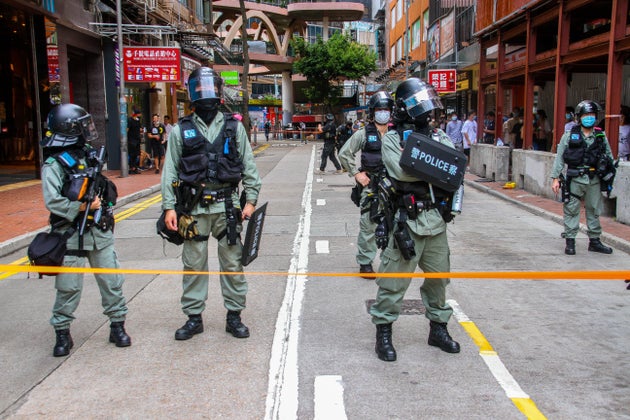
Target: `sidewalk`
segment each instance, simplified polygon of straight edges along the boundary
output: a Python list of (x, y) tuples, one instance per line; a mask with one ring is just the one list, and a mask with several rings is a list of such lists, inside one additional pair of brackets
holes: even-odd
[[(0, 219), (0, 257), (25, 247), (29, 244), (36, 233), (47, 228), (49, 214), (44, 205), (40, 180), (33, 180), (7, 185), (0, 187), (0, 200), (2, 212)], [(117, 206), (121, 206), (128, 203), (159, 191), (160, 187), (160, 175), (151, 170), (121, 178), (119, 170), (102, 172), (116, 184), (119, 196)]]
[[(0, 257), (27, 246), (38, 231), (48, 228), (48, 213), (44, 207), (40, 181), (34, 180), (0, 187), (0, 197), (3, 213), (0, 219)], [(521, 189), (503, 189), (503, 183), (491, 182), (472, 174), (467, 173), (465, 177), (465, 186), (474, 188), (513, 203), (531, 212), (560, 224), (563, 223), (562, 203), (553, 200), (531, 194)], [(154, 193), (159, 192), (160, 176), (152, 171), (146, 171), (141, 174), (120, 178), (120, 171), (104, 171), (105, 175), (117, 185), (119, 195), (118, 204), (120, 206)], [(600, 217), (603, 230), (602, 241), (622, 251), (630, 253), (630, 226), (620, 223), (609, 217)], [(583, 210), (581, 223), (585, 223)], [(584, 226), (580, 231), (585, 232)], [(464, 212), (466, 204), (464, 198)]]

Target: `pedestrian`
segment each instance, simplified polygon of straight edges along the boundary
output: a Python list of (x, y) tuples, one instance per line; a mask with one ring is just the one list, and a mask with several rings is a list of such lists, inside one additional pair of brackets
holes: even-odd
[(621, 160), (630, 161), (630, 107), (626, 106), (621, 106), (621, 118), (619, 130), (618, 153), (618, 158)]
[(483, 135), (482, 140), (484, 144), (495, 144), (495, 115), (494, 111), (487, 112), (484, 120)]
[[(83, 268), (87, 259), (93, 268), (119, 269), (119, 265), (114, 247), (113, 229), (114, 225), (113, 205), (116, 201), (116, 189), (112, 182), (99, 173), (90, 182), (96, 183), (94, 187), (101, 186), (91, 202), (85, 202), (86, 196), (82, 187), (89, 170), (97, 165), (96, 152), (89, 143), (98, 137), (91, 115), (78, 105), (66, 103), (55, 107), (48, 114), (47, 123), (48, 129), (42, 142), (45, 161), (42, 170), (42, 187), (45, 206), (50, 213), (50, 221), (53, 231), (68, 237), (67, 248), (63, 261), (63, 267)], [(84, 274), (80, 273), (58, 273), (55, 280), (56, 297), (50, 322), (57, 334), (52, 356), (58, 357), (68, 355), (74, 344), (69, 330), (82, 294)], [(122, 274), (94, 273), (99, 288), (104, 314), (110, 319), (110, 330), (109, 341), (119, 347), (131, 346), (131, 340), (124, 327), (127, 311), (126, 301), (122, 291), (124, 280)], [(80, 225), (86, 210), (92, 216), (84, 232), (80, 235)], [(97, 222), (95, 214), (101, 214)]]
[[(382, 139), (382, 158), (391, 187), (382, 188), (381, 205), (390, 207), (392, 214), (385, 213), (386, 223), (378, 224), (376, 232), (377, 244), (383, 249), (378, 273), (413, 273), (418, 266), (424, 272), (450, 272), (449, 248), (445, 220), (452, 220), (444, 216), (440, 204), (449, 194), (403, 170), (399, 163), (402, 155), (400, 135), (390, 130)], [(432, 85), (415, 78), (411, 78), (401, 82), (396, 91), (396, 120), (402, 123), (412, 124), (414, 132), (454, 148), (448, 136), (442, 130), (429, 128), (428, 117), (433, 110), (442, 110), (442, 104)], [(376, 326), (376, 341), (375, 350), (379, 359), (386, 361), (395, 361), (397, 356), (392, 340), (392, 325), (399, 317), (404, 296), (411, 282), (411, 277), (377, 277), (378, 290), (375, 301), (369, 311)], [(454, 312), (446, 301), (446, 287), (449, 283), (449, 278), (426, 278), (420, 288), (422, 298), (430, 324), (428, 344), (449, 353), (459, 353), (460, 345), (452, 339), (447, 329), (447, 323)], [(414, 215), (405, 202), (422, 203), (423, 207), (414, 206)], [(385, 226), (393, 226), (385, 237)]]
[(129, 161), (129, 173), (134, 174), (140, 174), (141, 172), (139, 168), (141, 166), (140, 157), (140, 152), (142, 132), (140, 117), (140, 113), (138, 109), (134, 108), (132, 114), (128, 119), (127, 124), (127, 137)]
[[(355, 203), (360, 209), (360, 218), (357, 248), (356, 260), (359, 265), (359, 272), (365, 274), (362, 278), (373, 279), (374, 270), (372, 265), (377, 253), (375, 234), (376, 222), (379, 211), (378, 194), (378, 186), (384, 174), (384, 168), (381, 156), (382, 138), (389, 130), (389, 125), (394, 105), (394, 101), (390, 94), (384, 91), (379, 91), (372, 95), (368, 102), (368, 112), (367, 123), (365, 127), (355, 132), (345, 144), (339, 154), (339, 159), (343, 167), (356, 182), (356, 189), (353, 193)], [(360, 168), (356, 166), (355, 155), (360, 149), (361, 153)], [(352, 130), (351, 123), (347, 129)]]
[(271, 122), (268, 120), (266, 120), (263, 127), (264, 129), (264, 133), (267, 143), (269, 140), (269, 139), (271, 128)]
[(159, 175), (164, 159), (164, 153), (165, 133), (166, 131), (164, 125), (160, 123), (158, 114), (153, 114), (152, 119), (152, 125), (147, 135), (151, 142), (151, 150), (154, 161), (155, 169), (155, 173)]
[(578, 125), (576, 121), (575, 120), (575, 110), (572, 106), (568, 106), (566, 107), (565, 108), (565, 121), (564, 132), (570, 131), (574, 126)]
[[(579, 227), (581, 202), (584, 202), (586, 216), (587, 234), (589, 238), (589, 244), (588, 251), (610, 254), (613, 250), (601, 243), (600, 238), (602, 231), (599, 219), (602, 203), (602, 184), (609, 176), (609, 170), (614, 170), (612, 153), (604, 131), (595, 126), (597, 115), (600, 108), (596, 102), (589, 100), (585, 100), (576, 105), (575, 112), (579, 125), (564, 133), (558, 145), (556, 157), (551, 171), (552, 189), (556, 195), (561, 189), (561, 175), (566, 163), (567, 168), (563, 190), (564, 236), (566, 241), (565, 254), (570, 255), (575, 255), (575, 240)], [(607, 169), (609, 165), (613, 168)]]
[(300, 137), (301, 143), (307, 144), (307, 139), (305, 133), (304, 133), (306, 129), (306, 125), (302, 120), (299, 124)]
[(349, 138), (352, 136), (353, 132), (352, 128), (352, 124), (349, 120), (345, 123), (340, 125), (337, 129), (336, 136), (337, 139), (336, 144), (336, 148), (339, 155), (340, 151)]
[(549, 151), (550, 142), (549, 141), (551, 137), (551, 128), (546, 112), (542, 109), (538, 109), (536, 113), (534, 135), (534, 150)]
[(476, 120), (476, 111), (471, 109), (468, 113), (467, 118), (462, 127), (463, 145), (463, 150), (465, 154), (470, 161), (470, 149), (473, 144), (477, 143), (478, 128)]
[(165, 150), (166, 150), (168, 143), (169, 136), (173, 126), (171, 123), (170, 116), (166, 114), (163, 118), (163, 123), (165, 131), (164, 140), (164, 146)]
[[(194, 106), (194, 113), (179, 120), (172, 130), (161, 185), (165, 223), (167, 228), (184, 234), (182, 257), (184, 271), (208, 271), (208, 240), (211, 236), (217, 240), (219, 268), (221, 272), (235, 272), (235, 274), (220, 274), (220, 283), (226, 312), (226, 332), (237, 338), (249, 337), (249, 329), (241, 321), (241, 312), (246, 306), (247, 281), (242, 273), (243, 267), (241, 260), (243, 249), (240, 237), (243, 220), (249, 218), (255, 210), (261, 184), (246, 130), (242, 123), (220, 112), (223, 82), (220, 76), (209, 67), (199, 67), (192, 72), (188, 80), (189, 97)], [(184, 325), (175, 332), (175, 340), (187, 340), (203, 331), (202, 313), (207, 305), (209, 274), (184, 274), (183, 278), (182, 311), (189, 317)], [(179, 218), (175, 210), (176, 205), (184, 207), (188, 216)], [(242, 182), (244, 205), (241, 209), (238, 192)], [(179, 185), (175, 191), (174, 182)], [(209, 154), (215, 157), (208, 159)]]
[(463, 137), (462, 132), (463, 122), (459, 118), (456, 112), (452, 112), (449, 120), (446, 126), (446, 133), (457, 150), (463, 151)]
[(321, 162), (318, 174), (325, 174), (325, 169), (327, 165), (327, 160), (330, 159), (336, 169), (335, 174), (341, 174), (343, 171), (335, 155), (336, 127), (333, 114), (326, 114), (326, 123), (321, 131), (324, 139), (324, 143), (321, 156)]

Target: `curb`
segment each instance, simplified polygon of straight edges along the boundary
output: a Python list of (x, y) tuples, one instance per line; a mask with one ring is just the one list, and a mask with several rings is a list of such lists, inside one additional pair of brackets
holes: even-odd
[[(24, 234), (0, 243), (0, 257), (2, 257), (21, 250), (27, 248), (33, 239), (38, 233), (48, 231), (50, 227), (46, 226), (34, 231), (30, 232)], [(158, 184), (133, 193), (118, 199), (115, 208), (116, 209), (139, 199), (160, 191), (160, 184)]]
[[(545, 218), (561, 225), (564, 225), (563, 217), (559, 215), (529, 204), (521, 202), (474, 181), (468, 180), (464, 180), (465, 184), (480, 191), (501, 199), (523, 208), (531, 213)], [(601, 240), (604, 242), (626, 253), (630, 253), (630, 242), (618, 237), (602, 231)], [(581, 222), (578, 230), (582, 233), (587, 234), (587, 226)]]

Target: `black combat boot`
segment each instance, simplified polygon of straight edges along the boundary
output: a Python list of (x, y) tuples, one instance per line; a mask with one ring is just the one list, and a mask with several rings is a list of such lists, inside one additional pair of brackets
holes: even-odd
[(575, 239), (573, 238), (566, 238), (566, 241), (565, 254), (570, 255), (574, 255), (576, 254), (575, 245)]
[(377, 354), (379, 359), (385, 361), (395, 361), (397, 357), (395, 349), (392, 342), (392, 324), (391, 323), (387, 324), (376, 324), (376, 340), (375, 351)]
[(118, 347), (126, 347), (131, 345), (131, 340), (130, 336), (126, 332), (124, 326), (124, 320), (119, 322), (112, 322), (110, 326), (110, 331), (109, 342), (114, 343)]
[(73, 346), (73, 341), (69, 329), (62, 329), (60, 330), (56, 330), (56, 343), (54, 347), (53, 354), (54, 357), (68, 356), (70, 350)]
[(606, 254), (610, 254), (613, 252), (612, 248), (606, 246), (602, 244), (599, 238), (590, 238), (589, 243), (588, 251), (601, 253)]
[(373, 275), (370, 275), (370, 273), (374, 274), (374, 270), (371, 263), (369, 264), (360, 264), (360, 268), (359, 272), (364, 275), (360, 276), (365, 279), (373, 279), (377, 276)]
[(186, 322), (181, 328), (176, 331), (175, 336), (175, 340), (187, 340), (193, 337), (193, 335), (201, 333), (204, 331), (203, 325), (202, 318), (200, 314), (194, 315), (189, 315), (189, 318)]
[(447, 329), (447, 324), (438, 322), (430, 321), (430, 332), (428, 340), (428, 344), (432, 346), (437, 346), (442, 350), (449, 353), (460, 353), (460, 347), (458, 343), (452, 339)]
[(228, 311), (226, 318), (226, 332), (231, 333), (234, 337), (239, 338), (247, 338), (250, 334), (247, 326), (242, 323), (240, 315), (240, 311)]

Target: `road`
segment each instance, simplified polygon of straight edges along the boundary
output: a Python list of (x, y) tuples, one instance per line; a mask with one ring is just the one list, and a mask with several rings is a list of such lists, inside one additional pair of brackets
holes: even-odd
[[(76, 345), (68, 358), (52, 358), (54, 333), (48, 322), (54, 297), (53, 279), (17, 274), (0, 281), (1, 368), (0, 417), (14, 419), (99, 418), (370, 419), (520, 419), (525, 417), (559, 419), (630, 418), (630, 293), (620, 281), (507, 279), (453, 279), (447, 296), (458, 311), (448, 326), (453, 337), (461, 343), (462, 353), (452, 355), (427, 345), (428, 322), (419, 303), (419, 279), (414, 279), (405, 299), (405, 313), (394, 325), (394, 341), (399, 357), (395, 363), (381, 362), (374, 353), (375, 329), (366, 310), (377, 289), (373, 281), (339, 274), (359, 271), (355, 259), (358, 211), (348, 198), (353, 181), (345, 175), (315, 175), (321, 145), (288, 145), (267, 148), (255, 158), (264, 182), (259, 203), (269, 202), (260, 257), (247, 267), (249, 284), (248, 305), (242, 316), (251, 331), (251, 338), (237, 341), (224, 331), (225, 313), (216, 275), (211, 276), (210, 293), (204, 317), (205, 332), (188, 341), (174, 341), (173, 334), (186, 320), (180, 309), (181, 278), (179, 274), (127, 274), (124, 291), (129, 303), (127, 328), (134, 345), (120, 349), (107, 342), (109, 327), (100, 307), (100, 297), (91, 275), (86, 275), (85, 290), (71, 330)], [(453, 272), (504, 271), (629, 270), (628, 255), (618, 250), (611, 255), (586, 253), (587, 237), (578, 236), (578, 256), (565, 256), (561, 225), (469, 187), (464, 198), (464, 212), (448, 227)], [(140, 210), (116, 225), (117, 251), (124, 269), (180, 270), (180, 249), (157, 238), (154, 225), (159, 213), (159, 198), (147, 197), (121, 208)], [(217, 267), (216, 246), (210, 242), (210, 267)], [(0, 259), (4, 265), (24, 256), (23, 251)]]

